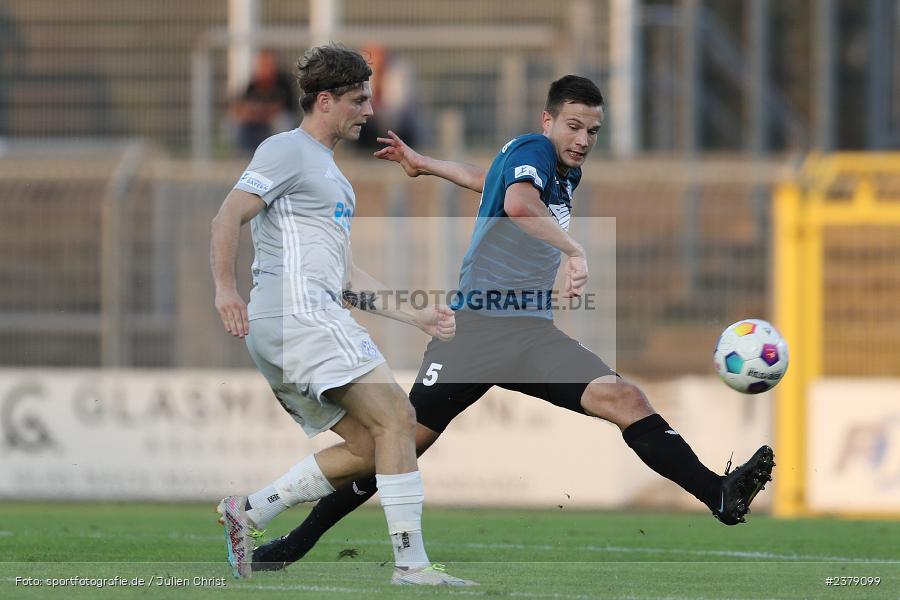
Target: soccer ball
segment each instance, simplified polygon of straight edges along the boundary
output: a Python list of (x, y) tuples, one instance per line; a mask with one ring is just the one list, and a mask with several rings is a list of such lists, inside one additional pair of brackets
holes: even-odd
[(714, 354), (714, 363), (716, 371), (727, 385), (739, 392), (749, 394), (755, 394), (767, 391), (776, 385), (786, 372), (788, 365), (788, 354), (787, 345), (777, 330), (768, 322), (756, 319), (745, 319), (728, 326), (719, 338)]

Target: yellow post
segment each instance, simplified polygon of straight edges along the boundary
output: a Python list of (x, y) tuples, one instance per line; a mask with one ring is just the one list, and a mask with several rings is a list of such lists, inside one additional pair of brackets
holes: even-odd
[(803, 359), (805, 352), (802, 343), (800, 300), (802, 294), (800, 262), (804, 237), (801, 220), (801, 191), (795, 183), (784, 183), (777, 188), (774, 199), (774, 299), (775, 323), (788, 344), (790, 359), (788, 371), (776, 390), (775, 450), (777, 465), (773, 511), (776, 516), (790, 517), (802, 514), (804, 502), (805, 458), (805, 388)]
[[(777, 188), (774, 199), (774, 302), (775, 322), (788, 343), (791, 364), (784, 379), (776, 389), (775, 451), (778, 467), (775, 474), (774, 514), (785, 517), (813, 514), (806, 495), (807, 475), (812, 464), (806, 450), (810, 435), (807, 420), (810, 385), (825, 374), (825, 241), (828, 230), (871, 226), (900, 225), (900, 206), (880, 198), (876, 184), (882, 176), (895, 180), (900, 174), (900, 153), (885, 154), (841, 153), (823, 156), (810, 155), (804, 163), (798, 183), (786, 183)], [(850, 180), (854, 185), (850, 202), (844, 198), (830, 199), (829, 194), (842, 191)]]
[(824, 194), (817, 190), (808, 194), (803, 204), (802, 225), (804, 229), (803, 250), (800, 255), (802, 300), (798, 307), (801, 317), (801, 334), (804, 338), (801, 343), (804, 355), (801, 363), (803, 367), (804, 403), (809, 384), (821, 376), (824, 371), (824, 249), (824, 215), (827, 211)]

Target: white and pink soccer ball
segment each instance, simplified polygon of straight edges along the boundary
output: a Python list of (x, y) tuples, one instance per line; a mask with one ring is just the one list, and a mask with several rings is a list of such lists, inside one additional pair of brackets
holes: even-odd
[(768, 322), (757, 319), (745, 319), (728, 326), (719, 338), (714, 354), (714, 363), (716, 371), (727, 385), (739, 392), (749, 394), (756, 394), (770, 390), (783, 378), (788, 366), (788, 351), (786, 343), (777, 330)]

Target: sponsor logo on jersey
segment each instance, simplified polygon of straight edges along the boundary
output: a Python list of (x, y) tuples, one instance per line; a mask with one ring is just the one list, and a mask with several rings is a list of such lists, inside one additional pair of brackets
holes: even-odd
[(262, 193), (268, 192), (271, 188), (273, 184), (273, 181), (255, 172), (247, 170), (243, 173), (239, 181), (243, 184), (253, 189)]
[(267, 502), (271, 504), (280, 499), (278, 492), (267, 497)]
[(530, 177), (538, 187), (543, 188), (544, 184), (535, 167), (528, 165), (522, 165), (514, 168), (514, 179), (518, 179), (522, 177)]
[(353, 216), (353, 207), (347, 206), (342, 202), (337, 202), (333, 216), (334, 221), (344, 229), (345, 231), (350, 232), (351, 226), (351, 220)]

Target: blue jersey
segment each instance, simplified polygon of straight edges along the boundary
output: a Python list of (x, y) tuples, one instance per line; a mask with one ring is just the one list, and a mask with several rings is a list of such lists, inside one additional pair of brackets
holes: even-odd
[(551, 292), (561, 261), (558, 249), (522, 231), (504, 212), (504, 201), (507, 188), (514, 183), (529, 182), (540, 191), (540, 198), (563, 229), (568, 230), (570, 218), (572, 194), (581, 177), (581, 168), (571, 169), (566, 177), (557, 175), (556, 149), (548, 138), (539, 134), (525, 134), (507, 143), (496, 156), (487, 174), (471, 243), (463, 261), (460, 274), (459, 291), (453, 306), (459, 310), (475, 310), (487, 316), (538, 316), (552, 319), (551, 306)]

